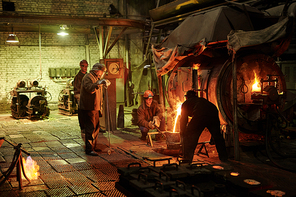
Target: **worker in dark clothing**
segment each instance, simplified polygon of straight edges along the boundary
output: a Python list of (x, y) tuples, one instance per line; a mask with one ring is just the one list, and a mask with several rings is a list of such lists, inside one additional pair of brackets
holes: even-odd
[(85, 130), (83, 120), (83, 116), (82, 118), (81, 111), (79, 105), (80, 95), (81, 83), (84, 76), (87, 73), (88, 63), (86, 60), (82, 60), (81, 62), (80, 60), (80, 70), (77, 74), (74, 79), (74, 97), (76, 100), (78, 104), (78, 115), (79, 127), (80, 125), (82, 139), (84, 140), (85, 134)]
[(85, 129), (85, 154), (93, 156), (99, 156), (95, 151), (96, 140), (99, 132), (100, 125), (99, 120), (102, 108), (103, 98), (103, 86), (107, 87), (112, 83), (108, 80), (102, 79), (106, 69), (105, 65), (97, 63), (93, 66), (92, 70), (83, 77), (81, 85), (81, 90), (80, 101), (79, 105), (82, 112)]
[(146, 140), (147, 133), (148, 133), (150, 129), (154, 129), (156, 128), (160, 131), (164, 131), (165, 129), (165, 120), (162, 114), (162, 112), (159, 106), (157, 101), (153, 100), (153, 98), (154, 94), (150, 90), (146, 90), (144, 93), (143, 98), (144, 98), (143, 102), (139, 107), (137, 111), (138, 117), (138, 125), (141, 131), (142, 135), (140, 139), (142, 140)]
[[(185, 96), (186, 100), (182, 105), (181, 109), (180, 128), (180, 135), (182, 139), (183, 153), (183, 158), (184, 162), (192, 162), (195, 150), (198, 143), (199, 138), (206, 126), (215, 142), (220, 161), (227, 161), (228, 158), (224, 139), (220, 131), (220, 124), (218, 112), (217, 108), (214, 104), (203, 98), (199, 98), (194, 90), (189, 90)], [(192, 117), (192, 118), (188, 124), (188, 117)]]

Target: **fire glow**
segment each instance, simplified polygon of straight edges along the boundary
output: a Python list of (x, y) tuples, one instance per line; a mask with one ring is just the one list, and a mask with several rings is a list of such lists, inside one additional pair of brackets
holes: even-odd
[(173, 133), (176, 132), (176, 127), (178, 120), (178, 118), (181, 114), (181, 109), (182, 103), (180, 103), (176, 106), (180, 106), (177, 108), (177, 114), (175, 118), (174, 128), (173, 129)]
[[(25, 161), (24, 157), (22, 158), (23, 160), (24, 171), (27, 177), (31, 180), (38, 179), (39, 173), (39, 166), (38, 166), (36, 161), (34, 161), (29, 155)], [(24, 175), (22, 178), (25, 179)]]
[(259, 81), (259, 79), (256, 74), (254, 70), (255, 80), (255, 81), (252, 86), (252, 92), (260, 92), (261, 91), (261, 87)]

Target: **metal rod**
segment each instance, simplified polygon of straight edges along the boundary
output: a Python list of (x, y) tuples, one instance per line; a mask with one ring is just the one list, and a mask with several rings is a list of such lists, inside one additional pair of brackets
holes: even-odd
[(233, 72), (232, 70), (233, 80), (233, 116), (234, 120), (233, 122), (234, 146), (234, 152), (235, 160), (240, 160), (239, 147), (239, 141), (238, 130), (237, 113), (237, 78), (236, 61), (235, 54), (233, 54), (232, 64)]
[(22, 189), (22, 184), (21, 169), (21, 160), (22, 158), (21, 153), (20, 151), (18, 158), (17, 165), (16, 163), (17, 171), (17, 180), (19, 183), (19, 189)]
[(110, 115), (109, 106), (108, 95), (108, 91), (107, 87), (105, 88), (106, 94), (106, 109), (107, 123), (108, 131), (108, 135), (109, 149), (110, 147)]

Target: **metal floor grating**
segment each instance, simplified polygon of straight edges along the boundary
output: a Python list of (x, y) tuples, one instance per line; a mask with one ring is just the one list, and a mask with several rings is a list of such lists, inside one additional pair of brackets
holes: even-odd
[(73, 196), (75, 195), (69, 187), (62, 187), (64, 188), (59, 188), (46, 190), (47, 195), (49, 196), (53, 196), (64, 197)]
[(115, 188), (115, 182), (108, 181), (110, 182), (102, 182), (92, 183), (93, 187), (94, 186), (101, 191), (105, 191), (114, 190)]
[(117, 168), (113, 166), (111, 167), (102, 169), (98, 169), (105, 174), (113, 173), (117, 173)]
[(36, 161), (36, 160), (34, 160), (34, 157), (33, 159), (37, 164), (39, 166), (44, 166), (44, 167), (48, 166), (46, 167), (50, 166), (49, 163), (44, 160), (43, 159), (38, 161), (38, 160)]
[(65, 147), (64, 148), (58, 149), (53, 149), (56, 153), (60, 154), (67, 153), (73, 153), (73, 151)]
[(90, 170), (80, 171), (81, 174), (83, 174), (90, 179), (94, 181), (92, 182), (106, 182), (113, 181), (113, 178), (101, 172), (100, 170), (96, 169), (92, 169)]
[(103, 169), (114, 168), (114, 166), (107, 162), (106, 163), (92, 164), (93, 167), (97, 169)]
[(105, 159), (106, 160), (110, 162), (114, 161), (115, 162), (119, 160), (128, 160), (131, 158), (126, 156), (127, 155), (120, 154), (116, 152), (112, 152), (109, 156), (107, 153), (104, 153), (99, 155), (100, 157)]
[(11, 190), (9, 191), (1, 191), (1, 196), (5, 197), (9, 197), (7, 196), (12, 197), (19, 197), (19, 195), (17, 191)]
[(69, 187), (71, 188), (69, 189), (72, 189), (76, 195), (78, 195), (90, 193), (99, 192), (99, 190), (93, 186), (91, 185), (82, 185), (78, 186), (74, 185)]
[(89, 164), (85, 162), (81, 162), (79, 163), (73, 163), (72, 165), (75, 169), (79, 171), (92, 169), (92, 166)]
[(57, 172), (50, 166), (47, 166), (45, 167), (41, 166), (40, 165), (39, 170), (40, 175), (45, 174), (52, 174)]
[(23, 197), (47, 197), (46, 193), (44, 192), (46, 191), (36, 191), (32, 192), (20, 192), (20, 196)]
[(79, 185), (90, 184), (92, 183), (90, 179), (87, 178), (82, 174), (77, 171), (73, 171), (75, 172), (69, 172), (61, 173), (61, 174), (65, 179), (66, 180), (72, 184), (73, 185)]
[(109, 191), (104, 191), (103, 193), (108, 197), (125, 197), (127, 196), (116, 189), (113, 190)]
[(52, 189), (53, 188), (59, 188), (69, 186), (71, 185), (68, 181), (64, 179), (64, 177), (57, 173), (53, 173), (55, 174), (46, 174), (40, 175), (40, 177), (47, 186)]
[[(87, 194), (79, 195), (79, 197), (106, 197), (106, 195), (101, 193), (102, 192), (97, 192), (95, 193), (91, 193)], [(116, 197), (115, 195), (114, 197)]]
[(56, 170), (56, 171), (60, 173), (63, 172), (69, 172), (76, 171), (76, 170), (72, 165), (68, 164), (64, 165), (57, 165), (52, 167)]
[(72, 152), (70, 153), (59, 153), (58, 155), (63, 159), (77, 158), (78, 157), (77, 154), (76, 154)]

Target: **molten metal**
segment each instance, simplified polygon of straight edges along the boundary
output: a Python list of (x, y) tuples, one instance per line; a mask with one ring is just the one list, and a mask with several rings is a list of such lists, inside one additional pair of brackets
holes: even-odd
[(181, 109), (182, 103), (180, 103), (176, 106), (180, 105), (179, 106), (177, 110), (177, 114), (175, 118), (174, 128), (173, 129), (173, 133), (176, 132), (176, 127), (178, 120), (178, 118), (181, 114)]
[(252, 92), (261, 92), (261, 87), (259, 81), (260, 83), (259, 79), (256, 74), (254, 70), (255, 80), (255, 81), (253, 85), (252, 86)]
[[(29, 179), (31, 180), (38, 179), (39, 174), (40, 176), (39, 170), (39, 166), (38, 166), (36, 161), (34, 161), (29, 155), (25, 161), (24, 157), (21, 159), (23, 159), (24, 169), (25, 173), (28, 178)], [(24, 175), (22, 178), (25, 179)]]

